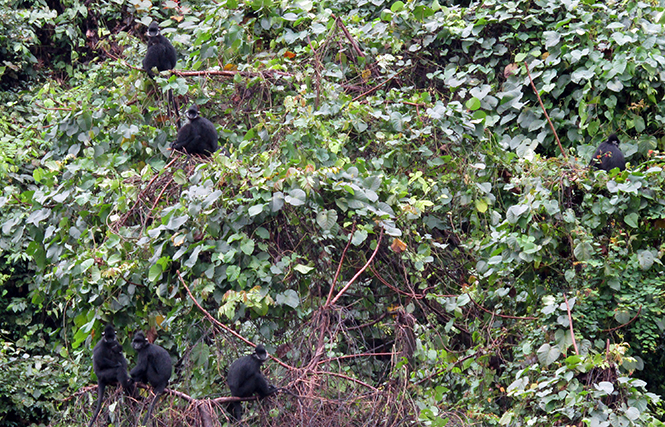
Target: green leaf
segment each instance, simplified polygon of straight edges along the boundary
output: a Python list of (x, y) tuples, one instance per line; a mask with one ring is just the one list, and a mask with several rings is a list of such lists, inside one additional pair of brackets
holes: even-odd
[(362, 229), (359, 229), (354, 232), (354, 234), (352, 238), (352, 244), (356, 246), (357, 246), (363, 243), (366, 239), (368, 235), (367, 231), (366, 231)]
[(550, 47), (556, 46), (559, 42), (561, 38), (561, 34), (555, 31), (545, 31), (544, 30), (543, 35), (545, 38), (545, 47), (546, 49)]
[(465, 105), (468, 110), (473, 111), (478, 110), (481, 106), (481, 101), (477, 98), (473, 97), (468, 100), (467, 101)]
[(249, 239), (245, 239), (241, 244), (240, 248), (244, 254), (245, 253), (247, 255), (251, 255), (254, 251), (255, 246), (255, 242), (253, 240)]
[(261, 213), (262, 213), (263, 209), (266, 205), (267, 204), (262, 204), (260, 205), (254, 205), (249, 208), (248, 212), (250, 217), (253, 217)]
[(294, 206), (301, 206), (305, 204), (306, 200), (306, 193), (301, 189), (297, 188), (290, 191), (288, 195), (284, 197), (285, 202)]
[(231, 265), (227, 267), (226, 271), (227, 279), (232, 282), (237, 280), (239, 276), (241, 271), (240, 267), (239, 267), (235, 265)]
[(336, 210), (327, 210), (318, 213), (316, 219), (317, 223), (322, 229), (326, 231), (330, 231), (336, 224), (338, 217)]
[(612, 91), (617, 92), (621, 92), (624, 88), (624, 86), (622, 82), (616, 79), (613, 80), (607, 83), (607, 88)]
[(593, 255), (593, 247), (589, 242), (585, 241), (581, 241), (574, 247), (574, 255), (578, 261), (587, 261), (591, 259)]
[(656, 257), (652, 251), (648, 250), (640, 250), (637, 255), (641, 270), (646, 270), (650, 269), (656, 260)]
[(605, 394), (610, 395), (614, 392), (614, 385), (610, 382), (606, 381), (602, 381), (594, 385), (594, 387)]
[(637, 213), (634, 212), (629, 214), (624, 217), (624, 222), (631, 227), (637, 229), (638, 227), (638, 221), (639, 217)]
[(475, 202), (475, 206), (479, 213), (484, 213), (487, 211), (488, 207), (488, 206), (487, 202), (483, 199), (476, 199)]
[(561, 353), (559, 349), (556, 347), (546, 343), (544, 344), (538, 349), (537, 354), (538, 359), (541, 365), (548, 366), (558, 359)]
[(284, 194), (281, 192), (275, 192), (269, 205), (271, 210), (271, 212), (275, 213), (282, 209), (283, 206), (285, 201)]
[(302, 274), (307, 274), (314, 269), (314, 267), (308, 266), (301, 264), (296, 264), (298, 265), (294, 266), (294, 269)]
[(397, 1), (391, 5), (391, 10), (393, 13), (397, 13), (403, 10), (405, 5), (404, 4), (402, 1)]
[(293, 290), (290, 289), (276, 296), (276, 303), (279, 305), (285, 305), (289, 306), (293, 308), (297, 308), (300, 304), (300, 299), (297, 293)]
[(148, 277), (149, 281), (153, 282), (153, 283), (157, 281), (160, 277), (162, 273), (162, 268), (159, 264), (155, 264), (150, 267)]

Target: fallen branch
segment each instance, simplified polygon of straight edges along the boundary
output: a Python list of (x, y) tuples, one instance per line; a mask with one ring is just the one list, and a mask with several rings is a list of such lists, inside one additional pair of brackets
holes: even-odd
[(417, 294), (414, 292), (409, 293), (398, 288), (394, 286), (389, 283), (377, 272), (373, 266), (368, 267), (370, 270), (380, 282), (395, 292), (399, 294), (407, 296), (417, 300), (425, 298), (427, 296), (424, 294)]
[(361, 51), (357, 43), (353, 38), (344, 24), (339, 17), (331, 13), (331, 16), (335, 21), (337, 25), (344, 33), (349, 42), (352, 46), (355, 51), (359, 56), (364, 58), (365, 54)]
[(375, 91), (384, 85), (392, 80), (404, 71), (407, 68), (403, 68), (403, 69), (399, 71), (381, 83), (365, 92), (352, 99), (351, 103), (352, 102), (354, 102)]

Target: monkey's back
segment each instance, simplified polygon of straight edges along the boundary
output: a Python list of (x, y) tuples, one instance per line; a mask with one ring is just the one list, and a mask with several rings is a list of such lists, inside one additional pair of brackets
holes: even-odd
[(153, 74), (151, 70), (154, 66), (160, 71), (169, 70), (174, 68), (177, 62), (177, 54), (175, 49), (168, 39), (166, 39), (163, 35), (159, 35), (150, 39), (148, 43), (148, 48), (145, 56), (143, 60), (143, 68), (151, 77)]
[(218, 149), (218, 135), (215, 126), (207, 118), (199, 117), (194, 120), (184, 125), (178, 132), (176, 141), (170, 145), (173, 150), (183, 150), (191, 155), (196, 154), (206, 156), (210, 155)]
[(591, 165), (598, 169), (609, 171), (617, 166), (621, 171), (625, 170), (625, 158), (619, 147), (607, 142), (602, 142), (598, 147), (593, 156), (591, 161)]
[(250, 397), (255, 391), (254, 389), (255, 381), (252, 380), (256, 371), (260, 374), (261, 364), (251, 355), (247, 355), (236, 360), (230, 365), (227, 377), (227, 382), (229, 386), (232, 396), (243, 397)]

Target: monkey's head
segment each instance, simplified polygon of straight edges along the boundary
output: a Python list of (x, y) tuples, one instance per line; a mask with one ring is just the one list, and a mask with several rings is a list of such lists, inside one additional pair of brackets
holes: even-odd
[(105, 341), (109, 342), (115, 340), (115, 333), (113, 325), (109, 323), (105, 327), (104, 331), (102, 334)]
[(149, 37), (155, 37), (159, 35), (160, 35), (160, 30), (158, 25), (156, 21), (153, 21), (149, 26), (146, 35)]
[(196, 120), (199, 116), (199, 110), (197, 105), (193, 104), (186, 112), (185, 114), (187, 118), (191, 121)]
[(612, 134), (608, 137), (607, 142), (608, 143), (617, 146), (620, 144), (619, 140), (616, 134)]
[(260, 344), (256, 346), (254, 355), (252, 356), (254, 357), (261, 362), (264, 362), (269, 357), (265, 348), (262, 344)]
[(135, 334), (131, 344), (133, 349), (138, 352), (139, 352), (146, 347), (149, 343), (145, 337), (144, 333), (141, 331), (137, 331)]

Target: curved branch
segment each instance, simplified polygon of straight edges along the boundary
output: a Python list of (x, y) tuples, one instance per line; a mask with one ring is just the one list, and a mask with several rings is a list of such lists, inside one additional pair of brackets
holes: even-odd
[(572, 318), (569, 304), (565, 292), (563, 294), (566, 305), (568, 315), (569, 325), (571, 336), (572, 342), (577, 356), (578, 354), (579, 356), (579, 352), (574, 335), (574, 332)]
[(549, 116), (546, 110), (536, 87), (531, 76), (527, 62), (524, 62), (526, 68), (529, 79), (533, 90), (536, 95), (541, 107), (550, 126), (553, 132), (558, 145), (563, 157), (567, 160), (568, 158), (562, 146), (557, 133)]
[[(202, 307), (194, 297), (190, 290), (183, 279), (179, 270), (177, 270), (177, 274), (181, 282), (185, 288), (188, 294), (194, 303), (204, 314), (213, 324), (228, 332), (234, 336), (238, 338), (250, 346), (255, 347), (253, 343), (232, 329), (225, 325), (220, 322)], [(269, 354), (269, 357), (282, 366), (286, 368), (291, 370), (295, 370), (295, 368), (283, 362), (279, 359)]]
[(349, 239), (340, 259), (337, 270), (332, 282), (330, 289), (329, 294), (324, 306), (327, 306), (330, 302), (334, 289), (336, 283), (340, 273), (345, 255), (349, 247), (355, 232), (356, 225), (354, 221), (352, 228)]
[(375, 249), (369, 260), (367, 262), (352, 278), (339, 292), (331, 302), (330, 300), (330, 304), (327, 303), (323, 306), (326, 307), (330, 305), (334, 305), (355, 281), (367, 268), (370, 265), (377, 253), (381, 243), (384, 230), (385, 229), (381, 228), (379, 238)]
[(506, 315), (502, 315), (494, 312), (484, 307), (473, 299), (469, 294), (469, 297), (474, 304), (483, 311), (494, 316), (502, 318), (518, 320), (537, 320), (537, 318), (528, 316), (523, 317)]
[(604, 332), (612, 332), (616, 330), (624, 327), (635, 321), (640, 314), (642, 309), (642, 306), (640, 306), (636, 315), (630, 320), (628, 322), (618, 326), (614, 328), (608, 329), (604, 329), (600, 331)]

